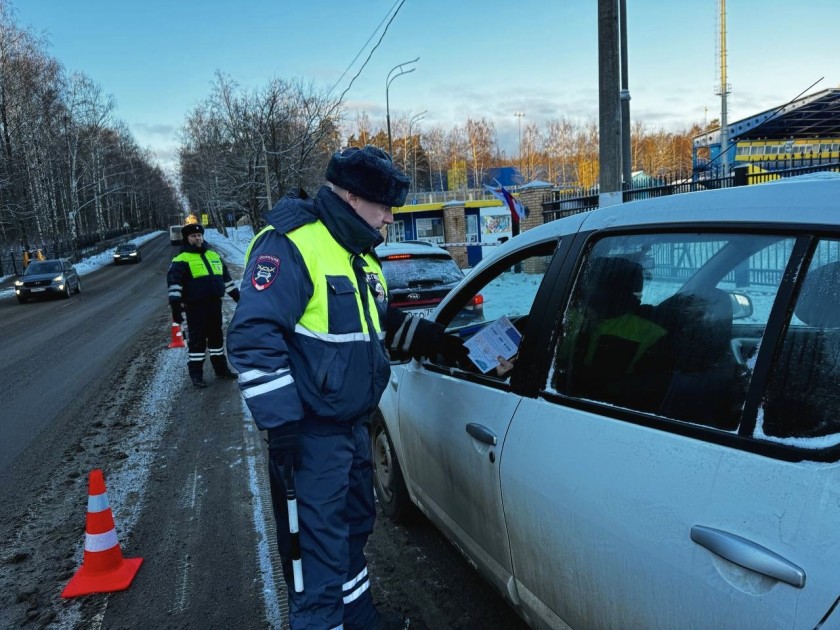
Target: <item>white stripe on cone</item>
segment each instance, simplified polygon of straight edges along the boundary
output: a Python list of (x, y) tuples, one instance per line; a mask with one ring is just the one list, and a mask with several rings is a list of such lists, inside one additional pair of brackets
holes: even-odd
[(90, 552), (100, 552), (108, 550), (118, 545), (118, 539), (115, 529), (111, 529), (110, 531), (100, 534), (86, 534), (85, 539), (85, 551)]
[(94, 513), (104, 511), (110, 507), (107, 493), (103, 493), (98, 495), (89, 495), (87, 511)]

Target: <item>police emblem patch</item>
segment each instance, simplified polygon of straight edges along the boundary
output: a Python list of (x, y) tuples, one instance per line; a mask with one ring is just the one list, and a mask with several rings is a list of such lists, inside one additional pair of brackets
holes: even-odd
[(258, 291), (262, 291), (270, 287), (278, 275), (280, 264), (280, 260), (278, 257), (269, 255), (260, 255), (255, 262), (252, 274), (251, 284)]
[(384, 302), (385, 298), (385, 291), (383, 286), (377, 273), (373, 272), (368, 272), (366, 275), (366, 280), (372, 292), (375, 296), (378, 302)]

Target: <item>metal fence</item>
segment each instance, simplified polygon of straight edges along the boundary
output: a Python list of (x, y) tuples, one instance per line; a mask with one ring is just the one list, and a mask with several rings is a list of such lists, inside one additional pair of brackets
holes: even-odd
[[(691, 192), (760, 183), (815, 172), (840, 172), (840, 162), (822, 163), (806, 160), (796, 161), (798, 165), (783, 169), (756, 173), (748, 173), (748, 166), (737, 166), (730, 175), (724, 177), (704, 178), (684, 178), (679, 176), (647, 178), (642, 184), (624, 190), (622, 196), (625, 202)], [(577, 213), (599, 208), (599, 187), (593, 187), (550, 191), (545, 197), (543, 203), (543, 221), (547, 222)]]

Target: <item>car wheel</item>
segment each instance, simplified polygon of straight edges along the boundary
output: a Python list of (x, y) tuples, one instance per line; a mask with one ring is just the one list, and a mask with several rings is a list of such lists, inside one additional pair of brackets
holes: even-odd
[(65, 286), (64, 291), (61, 297), (65, 299), (69, 299), (71, 295), (71, 291), (69, 282), (65, 281)]
[(80, 294), (82, 289), (81, 288), (81, 283), (79, 278), (77, 278), (77, 280), (75, 292), (76, 294)]
[(411, 502), (402, 474), (396, 453), (381, 414), (377, 413), (373, 414), (371, 430), (371, 444), (375, 491), (380, 505), (384, 513), (394, 522), (409, 522), (416, 514), (416, 509)]
[(137, 263), (139, 264), (141, 261), (141, 257), (138, 253), (138, 256), (136, 260), (136, 264)]
[(20, 304), (26, 304), (27, 302), (27, 298), (23, 296), (19, 295), (18, 294), (17, 298)]

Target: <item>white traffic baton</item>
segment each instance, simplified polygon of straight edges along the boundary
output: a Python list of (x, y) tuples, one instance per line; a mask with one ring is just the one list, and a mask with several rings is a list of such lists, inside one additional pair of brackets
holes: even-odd
[(294, 461), (294, 457), (289, 457), (283, 464), (286, 489), (287, 507), (289, 523), (291, 554), (294, 588), (295, 592), (300, 593), (304, 590), (300, 544), (298, 515), (296, 494), (294, 480), (294, 472), (293, 467)]

